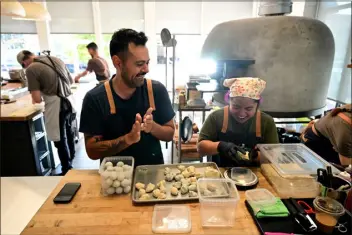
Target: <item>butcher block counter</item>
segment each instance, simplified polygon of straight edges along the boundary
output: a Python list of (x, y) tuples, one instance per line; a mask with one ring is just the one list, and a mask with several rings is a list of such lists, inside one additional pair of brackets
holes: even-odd
[[(82, 235), (103, 234), (137, 234), (142, 235), (153, 234), (152, 229), (152, 218), (154, 205), (133, 206), (130, 194), (126, 195), (117, 195), (105, 197), (100, 193), (100, 177), (97, 170), (71, 170), (66, 174), (22, 232), (21, 235), (35, 235), (48, 234), (52, 235), (65, 234), (78, 234)], [(236, 215), (236, 219), (234, 227), (222, 228), (203, 228), (201, 224), (200, 213), (200, 205), (198, 202), (184, 203), (190, 207), (192, 229), (190, 234), (238, 234), (257, 235), (259, 232), (244, 203), (245, 199), (244, 191), (239, 191), (240, 197), (240, 201), (237, 206)], [(61, 189), (67, 182), (81, 182), (81, 187), (70, 204), (54, 204), (53, 199)], [(252, 169), (259, 179), (258, 187), (267, 189), (276, 195), (273, 189), (261, 173), (259, 169)]]

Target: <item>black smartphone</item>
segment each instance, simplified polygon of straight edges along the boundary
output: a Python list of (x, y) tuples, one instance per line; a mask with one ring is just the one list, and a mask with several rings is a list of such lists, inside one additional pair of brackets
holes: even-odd
[(70, 203), (77, 192), (81, 186), (81, 183), (66, 183), (59, 193), (58, 193), (54, 199), (53, 198), (54, 203)]

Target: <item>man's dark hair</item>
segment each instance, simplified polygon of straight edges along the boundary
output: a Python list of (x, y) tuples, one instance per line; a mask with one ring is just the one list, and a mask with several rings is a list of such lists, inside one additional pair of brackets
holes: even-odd
[(144, 32), (138, 32), (132, 29), (121, 29), (117, 31), (113, 34), (113, 35), (110, 42), (110, 55), (111, 57), (115, 55), (119, 56), (123, 61), (127, 56), (129, 43), (133, 43), (137, 46), (145, 46), (145, 45), (148, 40)]
[(32, 51), (24, 50), (22, 51), (23, 55), (21, 66), (24, 68), (25, 68), (25, 64), (22, 62), (28, 59), (32, 56), (35, 55), (31, 52)]
[(89, 43), (86, 47), (88, 49), (90, 49), (97, 50), (98, 48), (97, 44), (94, 42)]

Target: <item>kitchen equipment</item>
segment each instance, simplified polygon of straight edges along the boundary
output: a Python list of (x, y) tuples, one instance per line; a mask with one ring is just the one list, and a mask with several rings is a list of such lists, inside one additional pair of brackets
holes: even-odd
[[(319, 183), (316, 181), (317, 169), (321, 168), (325, 169), (330, 164), (312, 151), (303, 144), (259, 144), (258, 147), (261, 154), (261, 169), (263, 174), (278, 193), (281, 198), (287, 198), (291, 197), (296, 198), (315, 198), (319, 193)], [(332, 168), (332, 172), (338, 174), (340, 171), (333, 167)]]
[(320, 196), (326, 196), (336, 200), (343, 204), (345, 203), (345, 201), (348, 197), (347, 198), (348, 193), (351, 189), (352, 184), (351, 183), (351, 182), (339, 176), (333, 176), (331, 180), (331, 187), (329, 187), (325, 186), (328, 184), (324, 184), (320, 183), (319, 186), (320, 190)]
[[(146, 185), (149, 183), (157, 184), (160, 181), (165, 179), (164, 171), (166, 167), (170, 168), (172, 173), (175, 173), (177, 170), (177, 164), (166, 164), (162, 165), (147, 165), (137, 166), (134, 172), (134, 176), (133, 180), (134, 184), (140, 182)], [(171, 182), (166, 182), (167, 198), (162, 200), (153, 198), (152, 195), (150, 200), (142, 201), (144, 200), (139, 200), (138, 194), (138, 190), (134, 187), (132, 189), (132, 200), (134, 204), (142, 204), (155, 203), (174, 202), (191, 201), (198, 200), (200, 197), (191, 197), (187, 194), (175, 196), (170, 195), (170, 190), (172, 185), (175, 181)], [(182, 165), (186, 167), (190, 166), (194, 166), (197, 173), (202, 173), (200, 174), (205, 175), (205, 171), (208, 166), (214, 169), (218, 172), (221, 178), (222, 176), (217, 166), (214, 162), (208, 162), (206, 163), (182, 163)]]
[(166, 28), (163, 28), (160, 35), (161, 37), (162, 44), (165, 46), (167, 46), (169, 42), (171, 39), (171, 35), (170, 31)]
[(205, 101), (201, 98), (197, 99), (192, 99), (187, 101), (187, 107), (194, 108), (204, 108), (206, 105)]
[(316, 220), (318, 224), (319, 229), (323, 232), (327, 234), (331, 234), (333, 231), (339, 219), (345, 212), (345, 210), (343, 206), (337, 201), (328, 197), (317, 197), (313, 202), (314, 207), (316, 212)]
[(229, 169), (224, 172), (224, 177), (233, 180), (238, 190), (246, 190), (251, 189), (256, 187), (258, 183), (258, 178), (250, 169), (242, 167), (234, 167)]
[(310, 218), (300, 206), (298, 206), (296, 202), (290, 198), (291, 199), (287, 200), (285, 204), (290, 213), (296, 222), (296, 223), (300, 225), (302, 229), (306, 232), (311, 232), (317, 230), (317, 227), (313, 220)]
[(250, 203), (260, 207), (261, 206), (273, 205), (276, 203), (276, 199), (274, 195), (266, 189), (260, 188), (261, 189), (257, 189), (249, 190), (245, 192), (246, 200)]
[(181, 139), (186, 143), (191, 140), (193, 133), (193, 123), (191, 119), (187, 116), (185, 116), (180, 126), (181, 130), (180, 128)]
[[(234, 182), (229, 179), (223, 179), (203, 178), (198, 180), (198, 187), (200, 207), (201, 222), (203, 227), (230, 227), (234, 226), (236, 210), (237, 205), (240, 198)], [(213, 196), (209, 197), (208, 194), (210, 190), (210, 185), (213, 185), (218, 196)]]
[(305, 213), (309, 214), (313, 214), (316, 212), (312, 209), (313, 208), (309, 206), (306, 202), (301, 200), (298, 200), (296, 201), (298, 205), (302, 207), (304, 209)]
[(190, 208), (186, 205), (155, 205), (152, 220), (152, 231), (155, 233), (160, 233), (164, 234), (169, 233), (189, 233), (192, 227), (191, 224)]
[[(280, 13), (271, 14), (263, 13), (267, 17), (261, 17), (228, 21), (216, 25), (208, 35), (204, 43), (201, 54), (204, 58), (211, 58), (217, 61), (233, 59), (245, 59), (252, 58), (256, 63), (247, 67), (244, 75), (262, 78), (268, 83), (262, 95), (265, 101), (261, 105), (261, 109), (277, 118), (313, 116), (323, 113), (326, 99), (335, 52), (334, 37), (329, 27), (322, 22), (313, 18), (282, 15), (291, 12), (286, 6), (284, 11), (275, 11)], [(279, 4), (284, 1), (273, 0), (269, 8), (276, 9), (281, 9)], [(268, 5), (261, 5), (261, 7), (268, 7)]]
[(27, 84), (27, 80), (25, 72), (25, 69), (10, 69), (9, 72), (10, 80), (15, 81), (20, 81), (22, 85), (22, 87), (26, 87), (28, 86)]

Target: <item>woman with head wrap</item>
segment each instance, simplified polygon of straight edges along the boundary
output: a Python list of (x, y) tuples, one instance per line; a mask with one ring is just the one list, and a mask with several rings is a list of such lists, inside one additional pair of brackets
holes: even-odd
[(211, 113), (206, 120), (201, 130), (198, 141), (198, 152), (202, 155), (213, 155), (212, 161), (223, 167), (242, 166), (253, 165), (258, 159), (258, 154), (255, 147), (259, 143), (279, 143), (276, 126), (272, 117), (264, 113), (259, 110), (260, 96), (265, 88), (266, 82), (258, 78), (233, 78), (224, 80), (224, 86), (229, 87), (229, 106), (224, 107)]

